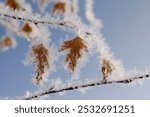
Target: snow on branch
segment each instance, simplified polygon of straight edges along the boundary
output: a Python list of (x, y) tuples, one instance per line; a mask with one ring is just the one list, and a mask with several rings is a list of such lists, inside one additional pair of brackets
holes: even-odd
[(119, 83), (124, 84), (128, 84), (136, 80), (143, 79), (148, 79), (150, 76), (150, 74), (147, 74), (143, 75), (135, 77), (128, 79), (121, 80), (115, 81), (107, 81), (103, 80), (94, 82), (91, 82), (83, 84), (71, 86), (66, 87), (58, 89), (55, 90), (52, 86), (48, 91), (47, 89), (47, 91), (35, 94), (32, 94), (31, 96), (23, 98), (23, 100), (31, 100), (47, 95), (51, 94), (58, 93), (65, 91), (80, 89), (84, 88), (97, 86), (100, 85), (104, 85), (117, 83), (117, 84)]
[[(3, 11), (4, 10), (0, 10), (0, 15), (1, 19), (10, 18), (8, 19), (13, 19), (18, 21), (22, 21), (25, 22), (25, 21), (33, 23), (36, 25), (39, 24), (46, 24), (51, 26), (60, 27), (68, 28), (73, 30), (77, 28), (78, 27), (74, 27), (76, 26), (70, 22), (63, 21), (63, 20), (59, 18), (55, 18), (50, 15), (47, 15), (42, 17), (38, 14), (33, 15), (33, 14), (28, 13), (24, 12), (11, 11), (9, 10), (5, 12), (5, 10)], [(89, 34), (88, 31), (87, 34)]]
[(93, 8), (94, 0), (85, 0), (85, 9), (86, 7), (85, 11), (86, 10), (85, 14), (87, 19), (89, 22), (90, 23), (94, 26), (97, 27), (101, 28), (102, 26), (101, 20), (96, 18), (94, 12), (93, 13)]

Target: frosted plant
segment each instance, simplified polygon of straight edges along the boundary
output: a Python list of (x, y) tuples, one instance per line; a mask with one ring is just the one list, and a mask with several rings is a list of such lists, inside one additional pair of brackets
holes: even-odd
[(51, 11), (59, 13), (63, 15), (65, 13), (66, 9), (66, 3), (64, 2), (58, 2), (53, 6), (53, 10)]
[(87, 47), (84, 43), (83, 40), (84, 39), (82, 39), (78, 36), (73, 39), (68, 41), (66, 41), (64, 42), (60, 50), (59, 50), (60, 52), (65, 50), (68, 49), (70, 50), (65, 59), (65, 62), (69, 62), (68, 68), (73, 72), (76, 68), (77, 62), (78, 59), (81, 58), (82, 54), (82, 51), (80, 51), (84, 49), (87, 53), (88, 52)]
[(28, 34), (32, 32), (32, 27), (27, 23), (25, 23), (22, 28), (22, 31), (28, 35), (30, 35)]
[(48, 58), (48, 50), (41, 44), (37, 45), (34, 45), (32, 48), (32, 50), (35, 57), (36, 55), (35, 61), (33, 61), (37, 64), (36, 68), (37, 66), (36, 70), (37, 74), (36, 77), (36, 81), (37, 83), (41, 80), (43, 79), (43, 74), (45, 73), (44, 70), (47, 66), (47, 69), (49, 69), (50, 65), (49, 67)]
[(15, 48), (16, 46), (16, 41), (12, 38), (8, 36), (4, 37), (2, 40), (1, 38), (0, 45), (0, 50), (5, 51), (9, 49), (10, 48)]
[[(12, 48), (16, 47), (16, 42), (14, 38), (19, 37), (24, 39), (30, 43), (29, 48), (24, 64), (31, 64), (35, 65), (35, 75), (32, 82), (38, 86), (38, 90), (33, 93), (26, 93), (26, 96), (22, 99), (34, 99), (48, 94), (55, 93), (60, 93), (64, 91), (78, 89), (84, 92), (83, 88), (86, 88), (98, 85), (117, 83), (129, 83), (135, 80), (139, 79), (148, 78), (150, 73), (148, 72), (144, 73), (134, 72), (133, 71), (129, 72), (124, 69), (122, 61), (115, 58), (104, 38), (101, 32), (102, 27), (102, 23), (100, 19), (97, 19), (93, 11), (94, 0), (84, 0), (85, 4), (85, 14), (88, 24), (84, 23), (79, 15), (80, 10), (78, 4), (79, 0), (33, 0), (28, 2), (24, 0), (8, 0), (0, 3), (0, 24), (6, 27), (6, 34), (0, 41), (0, 50), (3, 51)], [(84, 64), (86, 67), (86, 61), (89, 56), (96, 56), (99, 60), (99, 66), (102, 69), (98, 71), (102, 73), (102, 79), (88, 79), (79, 83), (80, 78), (76, 79), (71, 79), (68, 81), (58, 80), (54, 78), (51, 78), (51, 74), (56, 71), (59, 71), (61, 64), (65, 68), (65, 64), (62, 64), (63, 62), (67, 63), (67, 67), (66, 72), (70, 71), (68, 72), (72, 75), (70, 77), (81, 72)], [(52, 37), (53, 31), (50, 29), (55, 29), (59, 31), (62, 30), (65, 32), (69, 32), (71, 36), (69, 40), (63, 40), (60, 46), (56, 45), (54, 40)], [(35, 8), (31, 6), (36, 3), (37, 3), (39, 10), (35, 12)], [(61, 55), (65, 56), (65, 61), (61, 60)], [(52, 8), (47, 9), (50, 4)], [(9, 35), (11, 31), (13, 35)]]
[(8, 6), (13, 9), (16, 10), (24, 10), (24, 8), (22, 8), (20, 4), (19, 5), (18, 1), (14, 0), (7, 0), (6, 2), (6, 6)]
[(111, 75), (114, 69), (114, 67), (110, 61), (104, 59), (103, 61), (102, 59), (102, 66), (101, 70), (102, 69), (103, 78), (106, 82), (107, 80), (108, 74), (110, 74)]

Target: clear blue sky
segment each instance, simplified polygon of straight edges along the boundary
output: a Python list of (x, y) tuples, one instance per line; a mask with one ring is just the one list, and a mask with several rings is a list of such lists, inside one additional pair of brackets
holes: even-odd
[[(150, 7), (150, 0), (108, 0), (110, 1), (102, 0), (95, 0), (94, 9), (97, 18), (101, 18), (103, 23), (102, 33), (110, 47), (116, 58), (120, 58), (124, 61), (124, 65), (126, 69), (133, 69), (135, 68), (143, 70), (150, 65), (150, 56), (149, 52), (150, 48), (149, 44), (150, 42), (150, 13), (149, 15)], [(8, 51), (4, 53), (0, 53), (0, 97), (4, 97), (8, 96), (9, 97), (22, 96), (27, 91), (35, 91), (36, 87), (31, 83), (32, 77), (34, 74), (34, 67), (24, 66), (22, 62), (24, 59), (28, 49), (29, 42), (21, 38), (17, 38), (18, 45), (16, 49)], [(62, 96), (55, 94), (51, 95), (49, 99), (150, 99), (150, 91), (149, 93), (150, 85), (150, 80), (145, 80), (142, 86), (138, 84), (136, 86), (120, 85), (117, 84), (101, 86), (97, 86), (89, 90), (84, 94), (78, 91), (68, 91), (68, 93)], [(100, 77), (99, 69), (97, 65), (98, 61), (93, 56), (87, 64), (87, 67), (83, 68), (82, 76), (91, 78), (94, 77)], [(64, 77), (65, 80), (69, 80), (67, 73), (64, 73), (64, 70), (62, 70), (56, 74), (54, 74), (59, 76)], [(80, 2), (80, 9), (83, 21), (85, 16), (83, 15), (84, 11), (84, 2), (79, 0)], [(53, 41), (57, 38), (61, 38), (58, 34), (58, 30), (53, 30), (54, 34), (52, 35)], [(0, 26), (0, 37), (2, 37), (5, 32), (4, 27)], [(61, 31), (60, 35), (63, 35), (64, 32)]]

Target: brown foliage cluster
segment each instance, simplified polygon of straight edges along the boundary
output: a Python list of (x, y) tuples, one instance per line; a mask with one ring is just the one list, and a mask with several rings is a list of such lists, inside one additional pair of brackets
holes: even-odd
[(29, 23), (26, 22), (23, 26), (21, 30), (28, 35), (28, 34), (32, 32), (32, 28), (29, 24)]
[(26, 10), (20, 6), (19, 3), (18, 4), (16, 0), (7, 0), (6, 2), (6, 6), (8, 6), (14, 10)]
[[(74, 38), (73, 39), (68, 41), (64, 41), (63, 44), (60, 49), (59, 52), (67, 50), (69, 50), (69, 51), (65, 59), (65, 62), (69, 63), (68, 68), (71, 72), (74, 72), (77, 65), (77, 61), (82, 55), (82, 50), (88, 52), (87, 46), (86, 45), (81, 37), (78, 36)], [(48, 50), (42, 45), (44, 44), (33, 45), (32, 50), (33, 52), (36, 57), (35, 61), (33, 61), (37, 64), (36, 73), (37, 73), (36, 78), (37, 83), (38, 83), (43, 79), (43, 75), (45, 71), (46, 66), (47, 67), (49, 68), (48, 55)], [(102, 62), (102, 66), (101, 68), (103, 76), (103, 80), (107, 81), (107, 78), (109, 74), (111, 75), (114, 69), (114, 67), (110, 61), (105, 59), (103, 59)], [(66, 3), (64, 2), (58, 1), (60, 2), (55, 3), (52, 9), (52, 12), (58, 13), (62, 15), (66, 12)], [(18, 0), (7, 0), (6, 2), (6, 6), (8, 6), (14, 10), (26, 10), (16, 1)], [(13, 43), (11, 38), (7, 36), (1, 41), (0, 42), (0, 46), (3, 48), (12, 46)], [(26, 22), (21, 29), (21, 31), (28, 35), (29, 37), (29, 35), (33, 30), (29, 23), (27, 22)], [(45, 0), (40, 0), (40, 5), (42, 6), (45, 2)], [(74, 9), (74, 8), (71, 5), (70, 9), (72, 13)]]
[(59, 13), (62, 15), (64, 14), (66, 10), (65, 9), (66, 5), (65, 7), (66, 3), (62, 2), (57, 2), (55, 5), (54, 3), (53, 10), (51, 11)]
[(0, 42), (0, 46), (3, 48), (7, 47), (11, 47), (13, 44), (12, 39), (11, 38), (7, 36), (8, 37), (6, 37)]
[(103, 59), (102, 62), (102, 67), (101, 68), (103, 76), (103, 80), (107, 81), (108, 74), (110, 74), (111, 76), (113, 69), (114, 71), (114, 66), (113, 65), (109, 60)]
[(42, 45), (44, 44), (37, 44), (39, 45), (34, 45), (32, 48), (32, 50), (35, 56), (36, 56), (36, 60), (34, 61), (37, 65), (36, 72), (37, 73), (36, 78), (37, 83), (39, 83), (43, 78), (43, 74), (45, 73), (45, 69), (46, 67), (49, 68), (48, 55), (48, 50)]
[(69, 52), (66, 57), (65, 60), (65, 62), (69, 62), (69, 66), (68, 67), (70, 71), (71, 69), (72, 73), (75, 69), (77, 64), (77, 61), (80, 57), (81, 59), (82, 53), (81, 49), (82, 50), (84, 49), (87, 53), (88, 51), (87, 46), (85, 44), (83, 39), (78, 36), (73, 39), (68, 41), (65, 41), (59, 51), (69, 50)]

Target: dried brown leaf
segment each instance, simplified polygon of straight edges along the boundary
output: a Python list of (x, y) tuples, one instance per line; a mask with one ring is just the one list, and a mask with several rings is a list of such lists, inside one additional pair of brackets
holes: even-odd
[(110, 74), (111, 75), (114, 69), (114, 68), (113, 64), (108, 60), (104, 59), (102, 61), (102, 67), (101, 68), (103, 76), (103, 80), (107, 81), (108, 74)]
[(55, 5), (54, 3), (53, 10), (51, 11), (59, 13), (62, 15), (64, 14), (66, 10), (65, 9), (66, 3), (62, 2), (57, 2)]
[(46, 67), (49, 68), (48, 55), (48, 50), (42, 45), (44, 44), (40, 44), (38, 45), (34, 45), (32, 48), (32, 50), (34, 54), (36, 57), (35, 63), (37, 64), (36, 73), (37, 73), (36, 78), (37, 83), (39, 83), (43, 78), (44, 72), (45, 74), (45, 69)]
[(32, 27), (29, 25), (30, 24), (26, 22), (23, 26), (21, 30), (25, 33), (28, 34), (32, 32)]
[(20, 6), (19, 3), (18, 4), (16, 0), (7, 0), (6, 2), (6, 6), (8, 6), (14, 10), (26, 10)]
[(81, 59), (82, 53), (81, 49), (82, 50), (84, 49), (87, 53), (88, 51), (87, 46), (85, 44), (83, 39), (78, 36), (73, 39), (68, 41), (65, 41), (59, 51), (59, 52), (62, 51), (66, 50), (70, 50), (65, 59), (65, 62), (69, 62), (69, 64), (68, 68), (73, 72), (75, 70), (77, 63), (77, 61), (80, 57)]
[(13, 45), (12, 39), (11, 38), (7, 36), (7, 37), (4, 38), (0, 43), (0, 45), (2, 48), (9, 47)]

